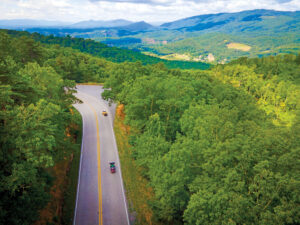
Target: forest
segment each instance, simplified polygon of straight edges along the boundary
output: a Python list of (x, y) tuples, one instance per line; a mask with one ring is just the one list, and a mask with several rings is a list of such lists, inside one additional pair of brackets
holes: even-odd
[[(130, 126), (130, 154), (141, 170), (142, 175), (154, 191), (154, 200), (147, 203), (154, 213), (153, 218), (154, 224), (184, 224), (188, 225), (203, 224), (300, 224), (300, 178), (300, 101), (300, 55), (283, 55), (260, 58), (241, 58), (225, 65), (218, 65), (207, 70), (194, 70), (170, 69), (162, 62), (153, 65), (140, 62), (129, 62), (115, 63), (90, 52), (94, 47), (79, 47), (95, 43), (84, 39), (47, 37), (23, 32), (14, 32), (2, 30), (0, 34), (0, 96), (1, 100), (0, 119), (1, 166), (0, 183), (0, 224), (33, 224), (39, 217), (38, 211), (46, 205), (50, 197), (49, 190), (55, 178), (47, 170), (77, 148), (74, 142), (78, 131), (72, 128), (71, 123), (79, 123), (72, 116), (72, 105), (76, 100), (72, 95), (75, 83), (88, 82), (104, 82), (105, 91), (102, 97), (125, 105), (125, 124)], [(73, 45), (67, 44), (71, 40)], [(52, 44), (46, 43), (54, 40)]]
[(169, 70), (162, 65), (147, 67), (138, 64), (134, 65), (134, 70), (128, 65), (117, 65), (105, 83), (105, 88), (111, 88), (104, 93), (103, 97), (125, 104), (125, 123), (130, 126), (131, 156), (142, 170), (143, 176), (147, 179), (155, 194), (154, 200), (148, 203), (154, 212), (154, 221), (160, 224), (298, 224), (300, 220), (299, 196), (300, 184), (299, 180), (300, 126), (300, 91), (299, 84), (300, 70), (299, 55), (286, 55), (282, 56), (253, 59), (242, 58), (227, 65), (220, 65), (206, 71)]

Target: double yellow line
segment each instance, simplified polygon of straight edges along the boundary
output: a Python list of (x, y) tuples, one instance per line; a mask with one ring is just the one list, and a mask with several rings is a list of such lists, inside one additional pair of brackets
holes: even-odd
[(100, 144), (99, 127), (99, 123), (96, 110), (95, 110), (93, 106), (92, 106), (88, 103), (87, 103), (92, 110), (94, 114), (96, 120), (97, 138), (97, 154), (98, 172), (98, 195), (99, 213), (99, 225), (101, 225), (103, 224), (102, 207), (102, 196), (101, 179), (101, 170), (100, 153)]

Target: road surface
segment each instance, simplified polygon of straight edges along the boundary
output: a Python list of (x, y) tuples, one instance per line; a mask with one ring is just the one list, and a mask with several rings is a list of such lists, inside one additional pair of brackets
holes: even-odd
[[(121, 170), (115, 138), (113, 131), (113, 121), (115, 110), (115, 106), (109, 106), (107, 102), (101, 99), (102, 86), (81, 85), (77, 85), (77, 93), (75, 94), (78, 99), (82, 100), (83, 104), (75, 104), (74, 107), (79, 111), (82, 116), (83, 122), (83, 132), (81, 154), (79, 173), (74, 221), (74, 225), (129, 225), (129, 221), (126, 201), (124, 191)], [(116, 164), (116, 174), (110, 174), (109, 162), (113, 160)], [(101, 114), (104, 109), (109, 113), (106, 117)]]

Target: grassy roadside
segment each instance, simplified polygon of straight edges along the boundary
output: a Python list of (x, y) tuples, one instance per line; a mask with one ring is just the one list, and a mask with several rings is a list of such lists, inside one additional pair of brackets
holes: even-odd
[(134, 224), (143, 225), (158, 225), (158, 223), (154, 220), (152, 211), (148, 203), (154, 196), (153, 192), (151, 188), (147, 186), (147, 180), (142, 177), (140, 169), (137, 166), (131, 156), (131, 151), (130, 146), (128, 143), (129, 127), (125, 126), (123, 122), (125, 116), (123, 112), (123, 105), (118, 105), (116, 115), (114, 123), (114, 130), (118, 147), (119, 155), (122, 167), (122, 174), (124, 183), (131, 216), (130, 217), (131, 222), (134, 221)]

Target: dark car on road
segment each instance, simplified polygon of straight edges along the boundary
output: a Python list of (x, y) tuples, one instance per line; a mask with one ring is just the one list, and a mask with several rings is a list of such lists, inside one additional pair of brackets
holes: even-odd
[(111, 173), (115, 173), (116, 171), (115, 162), (109, 162), (110, 166), (110, 169)]

